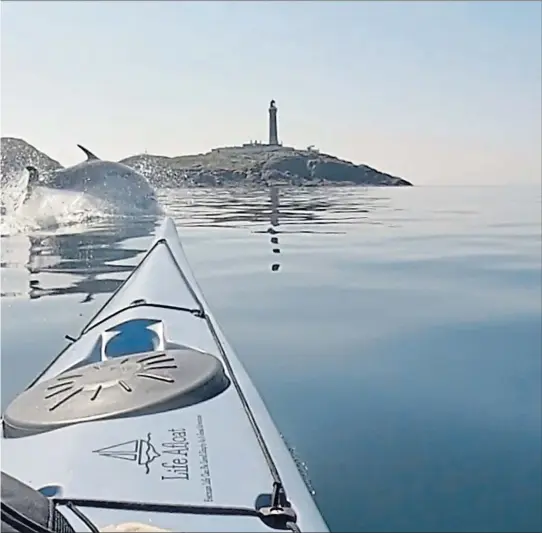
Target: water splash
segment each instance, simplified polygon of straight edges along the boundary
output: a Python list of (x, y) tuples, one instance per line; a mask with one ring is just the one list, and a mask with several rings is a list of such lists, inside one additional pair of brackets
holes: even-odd
[(25, 199), (28, 181), (28, 173), (24, 171), (11, 176), (2, 186), (0, 229), (0, 234), (4, 236), (30, 232), (38, 230), (53, 230), (60, 227), (67, 227), (84, 224), (101, 219), (122, 216), (135, 216), (145, 214), (144, 210), (133, 205), (129, 201), (112, 203), (105, 199), (83, 192), (51, 189), (44, 187), (36, 187), (29, 198)]
[(4, 180), (2, 184), (0, 206), (1, 204), (1, 214), (4, 215), (10, 212), (16, 211), (23, 203), (28, 181), (28, 172), (16, 172), (11, 174), (8, 178)]
[(301, 458), (295, 447), (291, 446), (288, 442), (285, 436), (281, 433), (281, 437), (288, 449), (293, 459), (297, 469), (301, 476), (310, 494), (314, 496), (316, 492), (313, 485), (309, 475), (309, 470), (307, 465)]

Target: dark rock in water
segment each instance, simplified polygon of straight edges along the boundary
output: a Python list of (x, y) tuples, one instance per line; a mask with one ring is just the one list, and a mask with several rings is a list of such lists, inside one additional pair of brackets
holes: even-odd
[(33, 165), (41, 171), (52, 171), (63, 167), (59, 162), (51, 158), (22, 139), (9, 137), (3, 137), (0, 139), (1, 167), (0, 180), (2, 184), (7, 182), (14, 176), (18, 176), (23, 171), (27, 165)]
[[(148, 178), (152, 185), (158, 187), (192, 186), (199, 187), (230, 186), (266, 186), (272, 184), (280, 184), (310, 187), (314, 186), (337, 185), (384, 186), (411, 186), (412, 182), (384, 173), (366, 165), (358, 165), (311, 149), (299, 150), (289, 147), (253, 144), (243, 146), (216, 148), (207, 153), (172, 157), (144, 154), (127, 157), (119, 162), (131, 167)], [(30, 164), (37, 167), (41, 172), (61, 168), (60, 164), (21, 139), (9, 138), (1, 138), (2, 160), (2, 182), (11, 174), (18, 173)]]

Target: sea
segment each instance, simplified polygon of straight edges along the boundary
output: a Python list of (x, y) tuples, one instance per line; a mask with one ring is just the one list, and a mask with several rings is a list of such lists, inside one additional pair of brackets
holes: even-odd
[[(541, 187), (525, 186), (420, 186), (409, 188), (366, 188), (162, 189), (158, 191), (165, 212), (175, 220), (189, 260), (212, 309), (256, 385), (303, 472), (318, 505), (332, 531), (413, 532), (538, 532), (542, 530), (541, 398), (542, 356), (542, 290)], [(75, 335), (129, 273), (150, 244), (159, 220), (150, 216), (93, 216), (71, 220), (64, 209), (62, 218), (43, 226), (3, 219), (1, 243), (1, 391), (2, 409), (66, 345), (65, 335)]]

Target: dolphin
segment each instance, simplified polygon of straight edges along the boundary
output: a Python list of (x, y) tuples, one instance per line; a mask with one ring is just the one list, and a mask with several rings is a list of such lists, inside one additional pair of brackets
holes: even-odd
[(86, 160), (70, 167), (55, 170), (42, 176), (34, 166), (27, 166), (28, 176), (27, 189), (23, 203), (27, 201), (37, 187), (68, 190), (87, 193), (111, 201), (117, 199), (144, 209), (158, 206), (154, 190), (147, 179), (142, 175), (130, 167), (121, 163), (103, 160), (99, 158), (92, 152), (82, 145), (76, 145), (86, 154)]

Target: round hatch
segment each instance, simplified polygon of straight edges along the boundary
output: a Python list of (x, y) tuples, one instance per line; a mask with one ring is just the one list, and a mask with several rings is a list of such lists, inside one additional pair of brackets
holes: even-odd
[(230, 384), (219, 359), (212, 355), (185, 348), (151, 352), (112, 359), (72, 369), (26, 390), (12, 401), (4, 412), (4, 437), (21, 437), (39, 433), (82, 422), (157, 413), (188, 406), (208, 400), (224, 391)]

